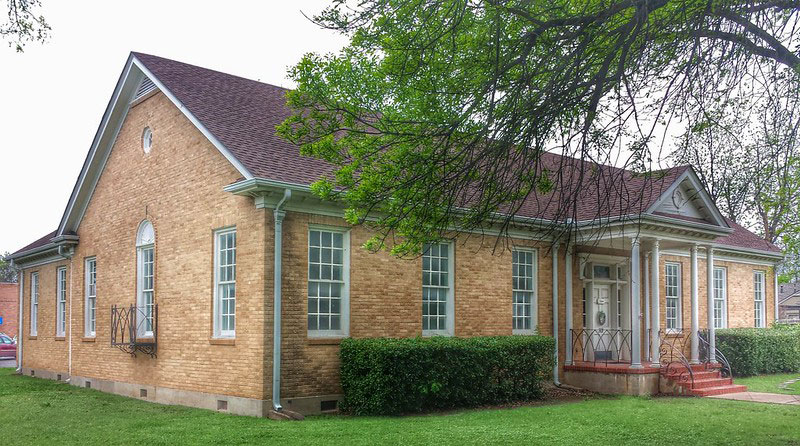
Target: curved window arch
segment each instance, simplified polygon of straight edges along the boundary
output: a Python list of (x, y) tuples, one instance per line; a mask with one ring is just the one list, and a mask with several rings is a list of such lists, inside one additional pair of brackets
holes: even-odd
[(143, 131), (142, 138), (142, 143), (143, 149), (146, 154), (150, 153), (152, 146), (153, 139), (153, 135), (152, 131), (149, 127), (145, 127)]
[(155, 234), (153, 226), (148, 220), (144, 220), (139, 226), (136, 239), (137, 261), (137, 334), (140, 336), (153, 336), (154, 292), (154, 281), (155, 263), (154, 254)]

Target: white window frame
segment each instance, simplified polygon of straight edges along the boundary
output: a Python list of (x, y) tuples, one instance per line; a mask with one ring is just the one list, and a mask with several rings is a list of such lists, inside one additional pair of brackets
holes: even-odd
[(85, 297), (84, 308), (85, 312), (84, 317), (85, 325), (85, 329), (84, 333), (86, 337), (96, 337), (96, 331), (97, 293), (96, 291), (97, 281), (97, 268), (96, 257), (90, 257), (85, 259)]
[[(533, 248), (515, 247), (512, 251), (512, 334), (519, 335), (530, 335), (537, 333), (538, 321), (538, 251)], [(513, 253), (528, 253), (532, 254), (532, 289), (526, 289), (514, 287), (514, 279), (525, 277), (514, 274), (513, 268), (518, 265), (513, 260)], [(531, 292), (530, 313), (531, 326), (529, 329), (521, 328), (514, 328), (514, 318), (525, 318), (525, 316), (515, 316), (514, 309), (520, 304), (514, 303), (514, 295), (518, 292)]]
[[(154, 228), (151, 222), (145, 220), (139, 226), (137, 233), (137, 244), (136, 248), (137, 266), (137, 286), (136, 313), (137, 335), (141, 337), (152, 337), (154, 325), (152, 321), (148, 331), (148, 319), (152, 320), (153, 316), (153, 312), (152, 308), (155, 308), (155, 273), (156, 269), (155, 248), (155, 235)], [(145, 264), (144, 253), (148, 251), (152, 251), (152, 288), (144, 289), (144, 280)], [(144, 234), (143, 231), (146, 225), (150, 225), (152, 232), (152, 239), (143, 239)], [(149, 303), (145, 301), (145, 292), (150, 292), (152, 296), (152, 302)], [(148, 306), (153, 306), (150, 310), (150, 315), (148, 318)]]
[[(675, 262), (666, 262), (665, 265), (664, 275), (665, 279), (665, 325), (667, 332), (677, 333), (682, 331), (683, 326), (682, 321), (682, 264)], [(675, 268), (677, 284), (675, 288), (676, 295), (670, 295), (670, 287), (667, 282), (670, 276), (669, 272), (670, 268)], [(670, 319), (668, 314), (670, 299), (675, 300), (676, 304), (675, 310), (676, 314), (674, 319), (675, 323), (674, 327), (669, 327)]]
[[(349, 336), (350, 306), (350, 230), (347, 228), (323, 225), (309, 225), (307, 233), (306, 254), (306, 314), (306, 322), (307, 336), (310, 338), (343, 338)], [(312, 278), (309, 271), (311, 263), (310, 251), (312, 247), (311, 244), (311, 235), (312, 231), (342, 234), (342, 277), (340, 281)], [(340, 328), (337, 330), (330, 330), (310, 329), (308, 319), (311, 314), (309, 306), (309, 287), (312, 281), (315, 282), (341, 283), (340, 310)]]
[(55, 336), (63, 338), (66, 334), (66, 308), (67, 304), (66, 300), (67, 274), (67, 267), (58, 267), (56, 271), (56, 331)]
[(30, 336), (38, 336), (38, 310), (40, 286), (39, 277), (39, 273), (34, 271), (31, 275), (31, 283), (30, 298), (31, 314), (30, 318), (31, 322), (30, 327)]
[[(714, 267), (714, 282), (713, 286), (714, 290), (713, 301), (713, 306), (711, 311), (715, 312), (713, 315), (714, 327), (716, 329), (722, 329), (727, 328), (727, 300), (728, 302), (727, 293), (727, 268), (723, 267)], [(717, 325), (718, 318), (716, 316), (716, 302), (721, 302), (721, 319)], [(717, 272), (721, 272), (721, 287), (718, 287)], [(718, 297), (718, 292), (721, 297)]]
[[(237, 252), (238, 235), (235, 227), (230, 227), (217, 230), (214, 233), (214, 333), (214, 337), (219, 338), (235, 338), (236, 332), (236, 280)], [(220, 238), (231, 234), (234, 236), (233, 251), (233, 263), (224, 266), (226, 267), (233, 266), (233, 280), (221, 281), (220, 272), (222, 265)], [(228, 299), (232, 301), (233, 306), (232, 313), (223, 314), (223, 299), (219, 288), (232, 284), (234, 288), (234, 297)], [(223, 317), (227, 315), (232, 317), (233, 321), (233, 329), (223, 329)]]
[[(446, 288), (447, 294), (445, 304), (445, 322), (446, 326), (445, 329), (422, 329), (422, 336), (454, 336), (454, 302), (455, 298), (454, 289), (454, 276), (455, 278), (454, 261), (455, 256), (454, 243), (451, 241), (442, 241), (437, 244), (448, 246), (448, 287), (426, 285), (430, 288)], [(425, 274), (424, 263), (425, 250), (423, 247), (423, 258), (422, 273)], [(421, 311), (421, 326), (424, 315), (423, 311)], [(426, 286), (423, 281), (423, 291)]]
[(766, 272), (761, 270), (756, 270), (754, 273), (754, 326), (757, 328), (766, 328), (766, 296), (765, 298), (766, 290)]

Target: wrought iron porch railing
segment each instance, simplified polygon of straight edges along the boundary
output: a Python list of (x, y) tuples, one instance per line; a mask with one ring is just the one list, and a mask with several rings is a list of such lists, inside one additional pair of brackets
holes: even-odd
[(624, 363), (630, 363), (631, 341), (631, 331), (620, 329), (589, 329), (583, 328), (571, 330), (571, 346), (573, 353), (573, 360), (577, 361), (590, 362), (594, 364), (601, 363), (605, 364)]
[(690, 363), (685, 355), (686, 348), (691, 336), (680, 333), (670, 333), (660, 330), (659, 333), (660, 345), (659, 349), (660, 365), (660, 375), (677, 382), (689, 383), (691, 389), (694, 385), (694, 373)]
[[(710, 347), (708, 338), (709, 334), (707, 330), (698, 330), (699, 346), (699, 353), (704, 364), (709, 365), (710, 361), (708, 353)], [(729, 362), (722, 352), (717, 348), (715, 346), (715, 355), (716, 359), (721, 366), (721, 376), (725, 378), (732, 378), (732, 370)]]
[(139, 352), (155, 357), (157, 349), (158, 315), (158, 304), (146, 306), (112, 306), (111, 313), (111, 345), (134, 356)]

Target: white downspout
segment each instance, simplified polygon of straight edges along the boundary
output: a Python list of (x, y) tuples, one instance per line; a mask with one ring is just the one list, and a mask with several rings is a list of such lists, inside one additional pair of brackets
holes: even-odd
[(70, 382), (72, 374), (72, 350), (73, 345), (72, 341), (73, 327), (72, 315), (73, 315), (73, 267), (74, 265), (72, 256), (70, 256), (70, 261), (69, 272), (70, 276), (69, 293), (69, 307), (68, 328), (69, 332), (68, 339), (68, 377), (66, 382)]
[(69, 315), (67, 319), (69, 321), (68, 350), (68, 377), (66, 382), (70, 382), (72, 374), (72, 301), (73, 279), (73, 251), (70, 249), (64, 253), (64, 246), (58, 246), (58, 255), (70, 260), (69, 271), (70, 276), (69, 293)]
[(273, 277), (274, 289), (273, 354), (273, 382), (272, 397), (273, 409), (280, 412), (282, 408), (280, 402), (281, 364), (281, 291), (282, 265), (282, 223), (285, 216), (285, 212), (282, 208), (284, 204), (291, 196), (291, 189), (285, 189), (283, 197), (275, 207), (274, 212), (274, 279)]
[(552, 297), (553, 303), (552, 312), (553, 310), (553, 335), (555, 342), (554, 356), (553, 379), (555, 385), (560, 385), (558, 373), (559, 367), (558, 361), (559, 357), (558, 314), (558, 254), (559, 244), (555, 243), (552, 248), (552, 279), (553, 283), (552, 287), (553, 293)]
[(774, 319), (773, 323), (778, 322), (779, 318), (779, 296), (778, 289), (779, 291), (778, 276), (778, 263), (776, 263), (773, 268), (774, 284)]
[(17, 364), (16, 373), (22, 373), (23, 340), (24, 320), (24, 274), (22, 268), (16, 268), (13, 258), (11, 261), (11, 267), (17, 270), (19, 289), (19, 310), (18, 312), (19, 320), (17, 332)]

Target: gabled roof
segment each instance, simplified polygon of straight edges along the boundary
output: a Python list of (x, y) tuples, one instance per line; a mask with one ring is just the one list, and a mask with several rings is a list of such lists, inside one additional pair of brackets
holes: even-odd
[[(335, 170), (333, 166), (321, 160), (301, 155), (297, 147), (277, 135), (276, 127), (291, 115), (285, 99), (287, 89), (156, 56), (135, 52), (130, 54), (97, 132), (56, 234), (50, 234), (34, 244), (76, 231), (135, 93), (144, 78), (149, 78), (156, 85), (240, 172), (244, 180), (263, 179), (273, 183), (306, 187), (323, 176), (329, 175)], [(580, 222), (629, 216), (653, 212), (655, 206), (685, 178), (697, 178), (690, 166), (682, 166), (644, 174), (549, 153), (542, 155), (542, 166), (559, 174), (558, 186), (550, 194), (531, 194), (521, 206), (518, 216), (536, 219), (573, 218)], [(757, 242), (758, 237), (738, 225), (730, 225), (735, 231), (718, 242), (744, 248), (777, 252), (776, 246)], [(560, 208), (565, 202), (560, 194), (578, 195), (577, 207), (569, 212)], [(725, 220), (714, 218), (719, 228), (730, 231)], [(713, 202), (706, 205), (719, 215)], [(33, 249), (30, 245), (14, 254)]]

